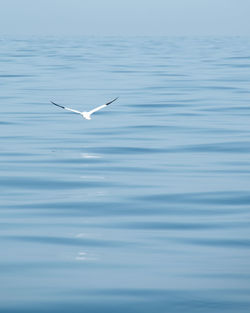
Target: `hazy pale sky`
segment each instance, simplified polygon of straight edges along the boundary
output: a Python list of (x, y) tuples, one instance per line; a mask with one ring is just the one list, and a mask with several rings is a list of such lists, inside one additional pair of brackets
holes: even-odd
[(64, 35), (68, 36), (75, 35), (250, 35), (250, 0), (0, 0), (0, 35)]

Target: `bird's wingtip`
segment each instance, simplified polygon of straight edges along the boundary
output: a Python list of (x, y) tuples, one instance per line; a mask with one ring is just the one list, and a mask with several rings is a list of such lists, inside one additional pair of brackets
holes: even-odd
[(50, 102), (54, 105), (62, 108), (65, 109), (65, 107), (54, 102), (50, 100)]
[(112, 103), (118, 99), (120, 97), (116, 97), (116, 98), (105, 104), (108, 105)]

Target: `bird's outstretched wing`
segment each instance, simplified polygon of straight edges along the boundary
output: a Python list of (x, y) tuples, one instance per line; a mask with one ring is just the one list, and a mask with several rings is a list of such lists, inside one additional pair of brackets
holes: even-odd
[(103, 105), (99, 106), (92, 110), (88, 112), (89, 114), (90, 115), (102, 109), (103, 108), (104, 108), (113, 102), (118, 99), (118, 97), (109, 102)]
[(63, 106), (55, 103), (51, 101), (52, 105), (53, 103), (54, 105), (64, 109), (78, 114), (82, 114), (82, 112), (76, 110), (66, 107)]

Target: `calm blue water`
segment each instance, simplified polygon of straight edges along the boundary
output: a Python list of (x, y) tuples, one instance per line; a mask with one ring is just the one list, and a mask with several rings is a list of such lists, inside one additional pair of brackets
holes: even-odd
[[(225, 38), (135, 38), (0, 38), (0, 169), (1, 204), (0, 209), (0, 313), (98, 312), (121, 313), (193, 313), (250, 312), (250, 61), (250, 38), (229, 37)], [(106, 109), (99, 112), (89, 121), (51, 105), (50, 100), (81, 110), (89, 110), (117, 96), (121, 97)]]

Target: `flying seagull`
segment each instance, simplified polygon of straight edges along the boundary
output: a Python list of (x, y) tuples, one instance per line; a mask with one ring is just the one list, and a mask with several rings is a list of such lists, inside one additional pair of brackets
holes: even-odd
[(92, 119), (91, 118), (91, 115), (96, 112), (107, 106), (113, 102), (118, 99), (118, 97), (112, 100), (113, 101), (107, 102), (107, 103), (97, 107), (90, 111), (87, 112), (83, 111), (85, 112), (80, 112), (80, 111), (69, 108), (55, 103), (51, 101), (51, 103), (59, 107), (72, 112), (79, 114), (84, 118), (88, 120)]

